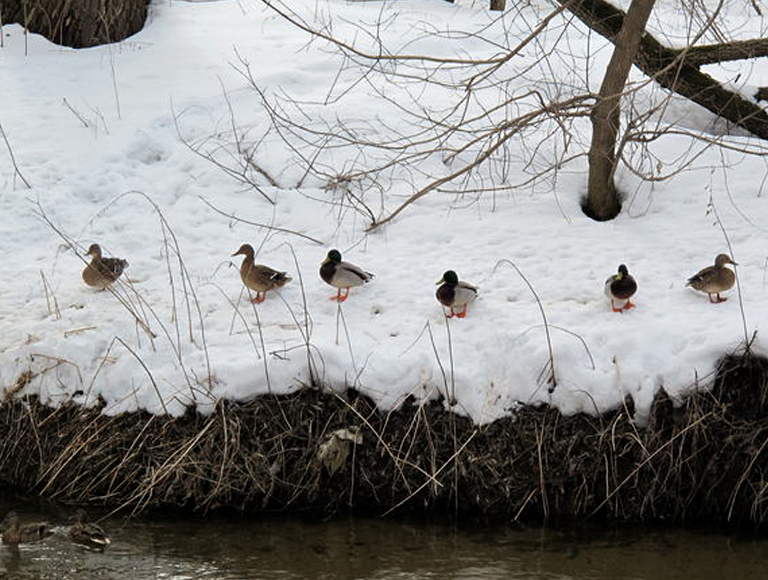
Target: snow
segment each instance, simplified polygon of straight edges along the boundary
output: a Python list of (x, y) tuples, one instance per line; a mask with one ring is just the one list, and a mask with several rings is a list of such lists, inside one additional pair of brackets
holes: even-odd
[[(178, 415), (191, 405), (207, 413), (218, 399), (246, 400), (267, 392), (285, 393), (310, 383), (310, 363), (323, 386), (337, 390), (353, 385), (390, 410), (412, 395), (418, 400), (455, 393), (455, 410), (482, 424), (512, 412), (520, 404), (550, 403), (566, 413), (606, 411), (631, 395), (642, 419), (661, 385), (675, 399), (708, 382), (717, 358), (741, 346), (746, 335), (736, 288), (721, 305), (685, 287), (685, 280), (729, 247), (709, 204), (712, 199), (736, 259), (748, 335), (758, 332), (753, 348), (765, 354), (767, 241), (766, 158), (705, 146), (682, 132), (653, 142), (649, 163), (672, 171), (681, 158), (690, 162), (669, 180), (647, 183), (623, 168), (616, 179), (628, 198), (618, 219), (600, 224), (582, 215), (580, 200), (585, 193), (586, 163), (583, 155), (565, 165), (551, 181), (485, 195), (461, 197), (436, 191), (421, 198), (385, 227), (366, 234), (367, 222), (315, 176), (299, 184), (303, 171), (270, 126), (267, 112), (234, 65), (247, 58), (257, 84), (271, 95), (284, 93), (305, 101), (306, 122), (343, 120), (374, 138), (384, 125), (405, 131), (409, 119), (376, 91), (389, 89), (373, 72), (366, 83), (353, 84), (359, 69), (348, 68), (336, 77), (342, 61), (324, 42), (315, 41), (256, 1), (154, 2), (146, 29), (119, 44), (78, 50), (59, 47), (14, 25), (5, 25), (0, 60), (0, 121), (29, 190), (16, 175), (4, 143), (0, 148), (0, 389), (37, 394), (47, 404), (104, 404), (108, 415), (137, 410)], [(541, 1), (525, 5), (501, 17), (483, 10), (484, 3), (412, 0), (382, 3), (302, 0), (289, 4), (309, 21), (332, 14), (337, 34), (369, 51), (372, 40), (355, 34), (354, 22), (386, 22), (380, 32), (393, 49), (451, 56), (490, 56), (525, 37), (553, 7)], [(532, 84), (568, 97), (586, 90), (573, 62), (590, 62), (589, 88), (597, 89), (609, 51), (604, 41), (581, 26), (556, 19), (537, 49), (528, 48), (506, 66), (521, 68), (510, 89)], [(223, 144), (230, 126), (229, 105), (248, 139), (263, 140), (256, 159), (278, 182), (277, 188), (256, 174), (259, 187), (276, 205), (188, 149), (183, 142)], [(257, 260), (290, 273), (295, 280), (254, 308), (243, 295), (234, 252), (243, 242), (258, 248)], [(427, 157), (365, 195), (380, 218), (429, 181), (456, 168)], [(331, 247), (376, 276), (367, 286), (353, 289), (341, 307), (327, 299), (336, 292), (319, 278), (318, 267)], [(83, 253), (95, 241), (110, 255), (128, 259), (127, 277), (110, 292), (95, 292), (82, 283)], [(434, 295), (436, 282), (448, 268), (481, 290), (466, 319), (446, 319)], [(697, 106), (675, 98), (660, 119), (694, 133), (717, 134), (729, 129)], [(612, 314), (602, 284), (624, 262), (639, 284), (635, 310)], [(555, 158), (563, 138), (547, 139), (547, 124), (509, 145), (521, 155), (509, 159), (506, 176), (520, 183), (526, 149), (537, 136), (547, 141), (538, 159)], [(516, 264), (536, 292), (550, 327), (557, 387), (550, 393), (545, 380), (549, 349), (538, 302), (524, 280), (505, 259)], [(412, 86), (389, 94), (406, 108), (423, 99), (445, 98), (445, 90)], [(356, 152), (338, 149), (325, 152), (318, 162), (337, 172), (360, 167)], [(736, 85), (745, 91), (766, 84), (766, 63), (747, 62)], [(765, 21), (733, 2), (740, 32), (765, 31)], [(217, 213), (211, 206), (245, 220), (272, 225), (318, 239), (320, 245), (292, 233), (268, 231)], [(590, 128), (585, 118), (574, 123), (573, 146), (585, 153)], [(659, 7), (652, 22), (681, 22), (674, 2)], [(665, 94), (649, 85), (635, 97), (635, 106), (647, 107)], [(539, 57), (558, 41), (572, 52), (543, 63)], [(489, 41), (446, 32), (485, 28)], [(39, 215), (41, 210), (62, 234), (77, 243), (79, 255)], [(505, 177), (492, 172), (483, 179), (505, 187)], [(732, 136), (730, 143), (754, 146), (754, 139)], [(144, 320), (155, 336), (152, 340), (131, 312)], [(26, 384), (17, 383), (25, 370), (34, 373)], [(723, 72), (735, 79), (732, 63)]]

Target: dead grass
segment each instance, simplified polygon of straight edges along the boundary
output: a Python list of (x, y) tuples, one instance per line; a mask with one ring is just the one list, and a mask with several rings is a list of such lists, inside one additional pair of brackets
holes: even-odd
[[(220, 403), (209, 417), (191, 412), (177, 419), (138, 413), (106, 418), (100, 410), (68, 405), (55, 410), (30, 399), (10, 398), (0, 408), (0, 482), (66, 502), (98, 505), (131, 513), (162, 506), (179, 506), (204, 511), (223, 507), (247, 510), (309, 510), (331, 515), (351, 509), (382, 514), (407, 511), (500, 516), (509, 519), (554, 521), (591, 518), (624, 521), (690, 522), (761, 526), (768, 515), (768, 408), (768, 360), (749, 355), (732, 355), (721, 360), (711, 391), (698, 391), (676, 409), (663, 392), (659, 393), (646, 428), (635, 427), (631, 403), (603, 417), (564, 416), (554, 409), (523, 407), (514, 416), (480, 427), (444, 409), (442, 402), (415, 403), (412, 399), (390, 414), (378, 411), (370, 400), (351, 389), (344, 396), (306, 388), (289, 395), (261, 397), (248, 403)], [(355, 433), (355, 437), (340, 437), (338, 433)], [(333, 456), (333, 466), (322, 459)]]

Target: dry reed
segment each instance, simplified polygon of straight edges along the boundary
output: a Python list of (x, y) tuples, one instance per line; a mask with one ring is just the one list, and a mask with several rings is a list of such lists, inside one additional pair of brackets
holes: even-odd
[[(248, 510), (309, 510), (329, 515), (353, 509), (378, 514), (409, 511), (498, 516), (510, 519), (557, 521), (588, 518), (629, 521), (701, 522), (761, 527), (768, 514), (768, 412), (768, 361), (749, 352), (722, 358), (710, 390), (697, 390), (678, 407), (660, 390), (644, 429), (635, 426), (631, 402), (601, 417), (581, 415), (566, 417), (550, 407), (521, 407), (513, 415), (481, 427), (447, 410), (443, 400), (417, 401), (411, 398), (389, 414), (378, 410), (373, 402), (352, 389), (343, 394), (304, 389), (281, 396), (268, 395), (243, 403), (221, 402), (207, 417), (192, 411), (179, 418), (154, 416), (141, 412), (111, 417), (71, 404), (53, 410), (30, 398), (11, 397), (0, 406), (0, 482), (70, 503), (95, 504), (131, 513), (162, 506), (178, 506), (204, 511), (221, 508)], [(340, 430), (362, 434), (362, 441), (340, 439), (344, 464), (331, 470), (325, 467), (317, 451)]]

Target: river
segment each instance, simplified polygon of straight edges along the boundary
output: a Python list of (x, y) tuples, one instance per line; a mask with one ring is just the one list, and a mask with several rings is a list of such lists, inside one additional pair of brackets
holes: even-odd
[(0, 514), (14, 508), (24, 521), (47, 520), (56, 526), (56, 533), (45, 541), (18, 547), (0, 546), (0, 577), (4, 580), (185, 580), (298, 579), (331, 580), (418, 579), (491, 580), (496, 579), (621, 580), (762, 580), (768, 578), (768, 538), (755, 534), (728, 534), (680, 529), (595, 527), (561, 530), (506, 525), (480, 526), (476, 524), (455, 526), (376, 518), (342, 518), (324, 522), (292, 517), (224, 516), (209, 517), (166, 514), (152, 518), (110, 517), (101, 522), (111, 536), (113, 543), (104, 553), (89, 551), (67, 540), (66, 525), (72, 510), (62, 506), (21, 503), (0, 499)]

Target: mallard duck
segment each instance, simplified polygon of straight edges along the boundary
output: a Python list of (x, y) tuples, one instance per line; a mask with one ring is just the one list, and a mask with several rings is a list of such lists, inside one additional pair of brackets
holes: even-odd
[(637, 290), (637, 284), (633, 276), (629, 274), (626, 265), (622, 264), (618, 268), (617, 273), (611, 276), (606, 280), (604, 290), (611, 302), (613, 312), (620, 312), (636, 307), (630, 300)]
[(252, 246), (248, 244), (244, 244), (231, 256), (244, 255), (240, 270), (240, 275), (243, 282), (247, 287), (256, 292), (256, 296), (251, 301), (257, 304), (263, 302), (266, 298), (267, 291), (280, 288), (293, 279), (285, 272), (279, 272), (265, 265), (254, 263), (254, 250)]
[(53, 532), (49, 525), (45, 523), (33, 523), (21, 525), (20, 520), (16, 512), (9, 512), (3, 521), (2, 538), (3, 544), (10, 545), (16, 545), (20, 543), (26, 543), (39, 541), (53, 534)]
[[(467, 311), (467, 305), (476, 299), (478, 292), (478, 288), (468, 283), (459, 280), (456, 271), (449, 270), (444, 273), (442, 279), (435, 283), (441, 286), (436, 290), (436, 299), (443, 305), (450, 308), (449, 318), (456, 316), (460, 318), (466, 317)], [(462, 306), (461, 312), (454, 311)]]
[[(320, 269), (320, 276), (326, 283), (338, 289), (337, 295), (329, 298), (338, 302), (344, 302), (347, 298), (351, 287), (360, 286), (370, 281), (374, 276), (373, 274), (365, 271), (353, 264), (343, 261), (340, 253), (337, 249), (333, 249), (328, 252), (326, 259), (322, 263)], [(341, 293), (342, 289), (345, 290), (345, 295)]]
[(93, 258), (83, 271), (82, 278), (87, 285), (101, 290), (105, 289), (121, 276), (124, 270), (128, 265), (128, 261), (117, 258), (102, 258), (102, 250), (98, 244), (92, 244), (89, 248), (87, 254)]
[(75, 522), (68, 528), (67, 533), (68, 537), (75, 543), (82, 544), (92, 548), (103, 549), (111, 543), (111, 541), (104, 530), (97, 524), (89, 522), (87, 514), (84, 509), (78, 509), (75, 514)]
[[(735, 280), (735, 273), (730, 269), (726, 267), (727, 264), (738, 265), (726, 254), (719, 254), (716, 258), (713, 266), (709, 266), (701, 270), (693, 276), (687, 280), (686, 286), (691, 286), (696, 290), (706, 292), (711, 303), (719, 303), (728, 299), (720, 297), (720, 293), (728, 290), (733, 287)], [(716, 299), (711, 298), (714, 293), (716, 295)]]

